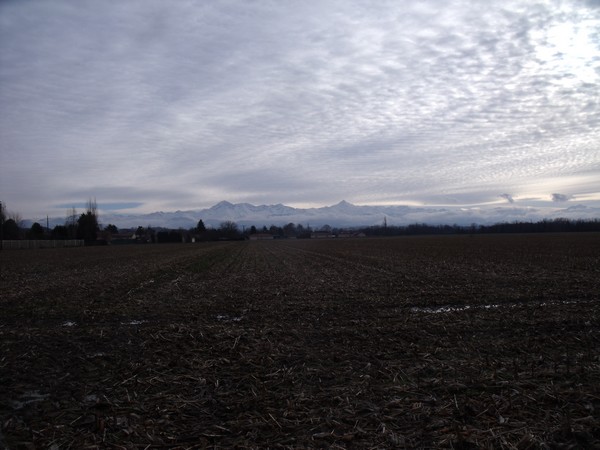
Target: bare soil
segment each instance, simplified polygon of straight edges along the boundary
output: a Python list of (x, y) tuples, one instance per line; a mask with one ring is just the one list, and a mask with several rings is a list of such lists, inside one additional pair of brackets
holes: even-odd
[(574, 234), (419, 237), (334, 240), (295, 240), (0, 251), (0, 448), (140, 448), (600, 448), (600, 234)]

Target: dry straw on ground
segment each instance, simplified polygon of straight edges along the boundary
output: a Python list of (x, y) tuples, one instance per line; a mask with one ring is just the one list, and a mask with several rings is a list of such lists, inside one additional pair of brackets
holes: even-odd
[(591, 448), (600, 446), (600, 236), (596, 234), (522, 236), (463, 236), (357, 240), (232, 242), (201, 244), (2, 251), (0, 330), (0, 444), (13, 448), (403, 448)]

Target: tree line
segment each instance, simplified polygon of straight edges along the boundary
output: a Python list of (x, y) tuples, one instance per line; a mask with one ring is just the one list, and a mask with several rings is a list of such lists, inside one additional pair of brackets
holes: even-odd
[(33, 223), (29, 229), (22, 228), (22, 219), (18, 213), (11, 213), (7, 212), (5, 207), (0, 202), (0, 229), (1, 239), (6, 240), (33, 239), (55, 239), (59, 240), (66, 239), (80, 239), (91, 243), (97, 239), (97, 234), (100, 230), (98, 219), (98, 212), (97, 205), (95, 200), (90, 199), (87, 203), (85, 212), (79, 215), (74, 207), (68, 211), (64, 225), (57, 225), (51, 230), (43, 226), (38, 222)]
[[(270, 227), (265, 226), (261, 227), (252, 226), (248, 227), (242, 226), (241, 228), (236, 222), (230, 221), (224, 221), (220, 223), (218, 227), (207, 227), (201, 218), (195, 227), (188, 229), (183, 228), (166, 230), (164, 229), (154, 229), (151, 227), (138, 227), (133, 234), (132, 239), (137, 242), (148, 243), (160, 243), (193, 242), (224, 240), (240, 240), (247, 239), (254, 234), (268, 234), (276, 238), (309, 238), (312, 228), (290, 223), (284, 226), (271, 225)], [(99, 236), (104, 235), (100, 231)], [(112, 236), (106, 236), (108, 240)], [(113, 225), (109, 225), (105, 229)]]
[(37, 222), (33, 223), (29, 229), (24, 229), (21, 225), (22, 220), (19, 214), (7, 212), (5, 206), (0, 201), (0, 240), (27, 239), (83, 239), (87, 245), (95, 245), (121, 241), (126, 242), (152, 243), (187, 242), (246, 239), (255, 234), (265, 234), (277, 238), (310, 238), (315, 231), (326, 232), (328, 236), (349, 236), (353, 235), (380, 236), (467, 234), (571, 232), (583, 232), (600, 231), (600, 219), (572, 220), (564, 218), (546, 219), (535, 222), (516, 221), (485, 225), (472, 224), (467, 226), (459, 225), (429, 225), (425, 223), (418, 223), (400, 226), (388, 225), (386, 220), (382, 225), (352, 228), (334, 228), (328, 225), (324, 225), (316, 229), (299, 224), (289, 223), (283, 226), (274, 225), (258, 227), (254, 226), (240, 228), (236, 222), (224, 221), (216, 228), (207, 227), (201, 219), (194, 228), (186, 229), (154, 229), (150, 227), (141, 227), (127, 230), (130, 234), (122, 233), (113, 223), (100, 228), (97, 204), (95, 199), (89, 199), (86, 205), (85, 211), (79, 215), (74, 207), (68, 211), (64, 225), (57, 225), (51, 230)]
[(479, 234), (502, 233), (537, 233), (560, 232), (589, 232), (600, 231), (600, 219), (588, 219), (572, 220), (564, 218), (557, 218), (555, 219), (544, 219), (540, 221), (533, 222), (519, 221), (498, 223), (490, 225), (486, 225), (472, 224), (467, 226), (457, 225), (430, 225), (423, 223), (417, 223), (404, 226), (390, 226), (384, 225), (361, 228), (362, 232), (369, 236), (383, 236), (449, 234)]

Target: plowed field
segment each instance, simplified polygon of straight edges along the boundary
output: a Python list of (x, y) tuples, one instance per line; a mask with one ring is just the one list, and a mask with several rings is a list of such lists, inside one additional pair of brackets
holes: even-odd
[(17, 448), (411, 448), (598, 448), (600, 441), (600, 234), (558, 234), (542, 235), (416, 237), (344, 240), (297, 240), (2, 251), (0, 317), (0, 447)]

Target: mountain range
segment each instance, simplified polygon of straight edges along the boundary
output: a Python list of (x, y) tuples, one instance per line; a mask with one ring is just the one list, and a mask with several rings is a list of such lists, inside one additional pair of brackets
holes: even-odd
[[(564, 218), (573, 220), (580, 219), (600, 219), (600, 208), (577, 204), (565, 207), (521, 207), (511, 203), (504, 205), (481, 206), (469, 208), (456, 206), (431, 207), (427, 206), (418, 207), (398, 205), (394, 206), (374, 206), (356, 205), (343, 201), (331, 206), (315, 208), (295, 208), (281, 204), (256, 206), (248, 203), (233, 204), (226, 201), (222, 201), (207, 209), (143, 214), (129, 214), (106, 212), (100, 212), (100, 221), (102, 225), (113, 224), (120, 228), (128, 228), (140, 226), (160, 227), (174, 229), (195, 227), (200, 219), (208, 227), (218, 227), (223, 221), (234, 221), (241, 227), (272, 225), (282, 226), (289, 223), (301, 224), (317, 228), (327, 224), (333, 227), (355, 227), (379, 225), (385, 222), (389, 225), (406, 225), (414, 223), (426, 223), (431, 225), (446, 224), (469, 225), (473, 223), (485, 225), (503, 222), (524, 221), (538, 221), (544, 219)], [(51, 218), (50, 223), (51, 227), (64, 224), (65, 218)], [(45, 223), (45, 218), (37, 221)]]

